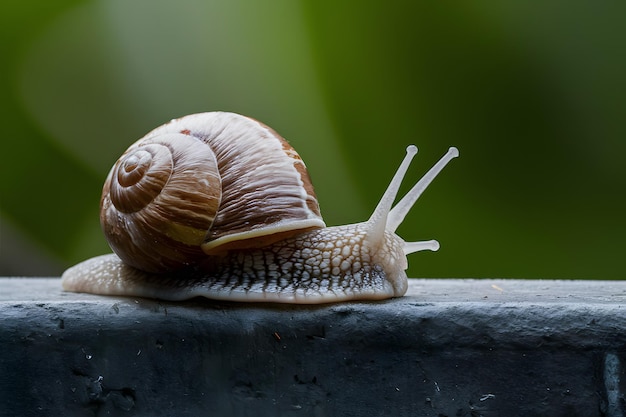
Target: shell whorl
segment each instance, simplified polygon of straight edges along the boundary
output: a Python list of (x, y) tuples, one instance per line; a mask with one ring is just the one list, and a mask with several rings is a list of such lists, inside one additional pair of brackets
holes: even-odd
[(268, 127), (252, 119), (232, 113), (215, 112), (192, 115), (177, 119), (152, 131), (129, 148), (111, 170), (104, 187), (101, 203), (101, 224), (111, 248), (128, 264), (148, 272), (164, 272), (179, 269), (196, 262), (208, 253), (217, 253), (231, 247), (245, 248), (262, 246), (298, 231), (324, 227), (311, 182), (301, 158), (285, 140)]
[(137, 142), (126, 151), (113, 168), (104, 186), (101, 204), (101, 225), (112, 249), (128, 264), (149, 272), (177, 269), (204, 256), (200, 246), (215, 218), (221, 197), (221, 183), (215, 157), (208, 147), (198, 140), (183, 134), (167, 134)]

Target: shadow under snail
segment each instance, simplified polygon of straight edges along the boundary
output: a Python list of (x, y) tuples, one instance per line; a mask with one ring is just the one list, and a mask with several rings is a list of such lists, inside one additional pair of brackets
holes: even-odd
[(355, 300), (377, 300), (403, 296), (407, 289), (407, 254), (423, 250), (439, 250), (438, 241), (406, 242), (394, 233), (423, 191), (450, 160), (459, 155), (453, 146), (392, 209), (402, 179), (418, 149), (412, 145), (407, 148), (405, 157), (371, 217), (366, 222), (332, 227), (325, 226), (306, 167), (294, 149), (272, 129), (253, 119), (233, 113), (209, 112), (182, 117), (157, 128), (132, 145), (113, 166), (104, 185), (101, 201), (101, 226), (114, 254), (99, 256), (75, 265), (63, 273), (62, 282), (64, 290), (107, 295), (138, 296), (170, 300), (183, 300), (199, 296), (232, 301), (315, 304)]

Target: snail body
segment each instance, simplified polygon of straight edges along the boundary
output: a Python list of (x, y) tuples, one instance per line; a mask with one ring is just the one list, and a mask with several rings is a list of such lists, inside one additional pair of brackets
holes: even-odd
[(438, 241), (406, 242), (394, 232), (428, 184), (458, 152), (454, 147), (392, 208), (399, 186), (418, 148), (410, 145), (403, 161), (370, 219), (356, 224), (326, 227), (322, 219), (312, 184), (302, 160), (289, 144), (270, 128), (252, 119), (232, 113), (212, 112), (186, 116), (155, 129), (130, 147), (113, 167), (105, 183), (101, 204), (101, 225), (115, 254), (99, 256), (73, 266), (62, 275), (64, 290), (109, 295), (141, 296), (169, 300), (183, 300), (199, 296), (222, 300), (311, 304), (363, 299), (383, 299), (405, 295), (407, 288), (407, 254), (421, 250), (438, 250)]

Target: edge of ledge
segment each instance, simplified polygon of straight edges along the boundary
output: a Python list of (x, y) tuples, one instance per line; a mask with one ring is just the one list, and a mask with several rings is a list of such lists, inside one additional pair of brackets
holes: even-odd
[[(495, 279), (451, 279), (410, 278), (406, 296), (395, 299), (425, 302), (464, 302), (501, 303), (508, 302), (531, 303), (580, 303), (603, 304), (626, 304), (626, 281), (547, 280)], [(99, 296), (95, 295), (64, 292), (61, 287), (60, 278), (0, 277), (0, 302), (19, 302), (36, 301), (51, 302), (62, 301), (67, 303), (103, 300), (125, 299), (128, 297)]]

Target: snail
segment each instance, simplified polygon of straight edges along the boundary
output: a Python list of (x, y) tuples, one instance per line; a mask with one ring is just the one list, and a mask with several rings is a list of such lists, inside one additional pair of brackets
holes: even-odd
[(131, 146), (114, 165), (106, 179), (100, 204), (102, 229), (114, 253), (92, 258), (67, 269), (61, 278), (65, 291), (110, 295), (137, 296), (175, 301), (199, 297), (234, 301), (314, 304), (354, 300), (377, 300), (403, 296), (407, 290), (407, 254), (423, 250), (439, 250), (438, 241), (406, 242), (394, 232), (424, 190), (449, 161), (459, 155), (453, 146), (392, 209), (393, 202), (417, 148), (412, 145), (407, 147), (404, 159), (370, 218), (365, 222), (326, 228), (305, 164), (293, 148), (271, 128), (251, 118), (228, 112), (208, 112), (181, 117), (155, 129)]

